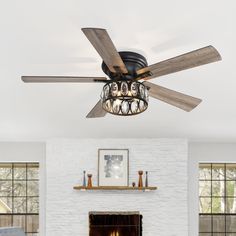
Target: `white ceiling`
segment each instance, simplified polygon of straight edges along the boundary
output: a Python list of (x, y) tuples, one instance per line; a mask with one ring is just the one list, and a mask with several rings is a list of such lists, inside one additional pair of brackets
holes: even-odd
[[(177, 1), (169, 0), (162, 1), (158, 0), (136, 1), (121, 0), (117, 1), (105, 0), (94, 1), (90, 0), (42, 0), (38, 1), (26, 0), (8, 1), (1, 2), (0, 15), (0, 112), (0, 140), (43, 140), (54, 137), (110, 137), (114, 138), (123, 137), (135, 137), (139, 138), (158, 137), (183, 137), (195, 140), (214, 140), (229, 141), (236, 140), (236, 73), (235, 69), (236, 41), (236, 0), (230, 0), (181, 0)], [(81, 31), (81, 27), (99, 27), (107, 29), (118, 50), (131, 50), (143, 53), (150, 64), (211, 44), (217, 48), (222, 55), (223, 61), (158, 78), (152, 81), (158, 84), (203, 99), (198, 108), (189, 113), (151, 98), (148, 110), (140, 115), (132, 117), (118, 117), (109, 115), (101, 119), (85, 119), (86, 115), (99, 99), (102, 84), (24, 84), (20, 79), (20, 75), (66, 75), (103, 76), (100, 66), (101, 59)]]

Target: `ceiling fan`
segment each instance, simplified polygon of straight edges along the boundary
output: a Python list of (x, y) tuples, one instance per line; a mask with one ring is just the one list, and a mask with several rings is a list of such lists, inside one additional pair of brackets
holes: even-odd
[(82, 28), (83, 32), (96, 50), (103, 60), (102, 65), (102, 71), (110, 78), (104, 77), (88, 77), (66, 76), (22, 76), (21, 78), (24, 82), (41, 83), (105, 83), (101, 94), (101, 98), (86, 117), (88, 118), (103, 117), (108, 113), (124, 116), (139, 114), (147, 109), (149, 96), (157, 99), (184, 110), (189, 112), (197, 106), (203, 100), (177, 92), (149, 82), (150, 79), (188, 69), (221, 60), (221, 56), (213, 46), (204, 47), (152, 65), (148, 65), (145, 57), (137, 53), (128, 51), (118, 52), (115, 47), (106, 30), (98, 28)]

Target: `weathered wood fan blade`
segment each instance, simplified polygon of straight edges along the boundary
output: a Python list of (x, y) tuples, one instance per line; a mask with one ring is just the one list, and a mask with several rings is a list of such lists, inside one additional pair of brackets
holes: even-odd
[(91, 118), (104, 117), (107, 113), (102, 107), (101, 101), (99, 100), (95, 106), (93, 108), (88, 114), (86, 117), (87, 118)]
[(149, 66), (141, 69), (137, 72), (139, 75), (147, 72), (151, 72), (152, 75), (147, 77), (146, 80), (165, 75), (192, 68), (195, 67), (214, 62), (221, 60), (221, 57), (218, 51), (212, 46), (209, 46), (202, 48), (182, 55), (163, 61)]
[(195, 108), (196, 106), (200, 104), (202, 100), (194, 97), (177, 92), (163, 87), (146, 81), (142, 83), (149, 88), (149, 95), (152, 97), (162, 101), (179, 108), (184, 110), (188, 112)]
[(21, 77), (22, 81), (23, 81), (27, 83), (85, 83), (102, 82), (106, 82), (107, 78), (105, 77), (81, 77), (63, 76), (23, 76)]
[(128, 73), (128, 72), (125, 65), (122, 60), (114, 45), (106, 30), (105, 29), (95, 28), (82, 28), (83, 33), (84, 33), (93, 46), (101, 57), (111, 72), (116, 73), (114, 72)]

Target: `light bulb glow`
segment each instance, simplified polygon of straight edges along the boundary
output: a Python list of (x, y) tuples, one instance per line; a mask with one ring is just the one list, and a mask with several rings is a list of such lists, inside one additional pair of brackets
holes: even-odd
[(148, 106), (148, 89), (141, 83), (137, 81), (129, 80), (116, 80), (114, 81), (109, 81), (103, 88), (101, 95), (101, 101), (103, 109), (112, 114), (126, 116), (138, 114), (146, 110)]

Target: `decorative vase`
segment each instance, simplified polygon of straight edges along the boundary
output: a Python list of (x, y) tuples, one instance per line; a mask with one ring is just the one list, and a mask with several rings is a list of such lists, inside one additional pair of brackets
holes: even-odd
[(148, 171), (144, 172), (146, 173), (145, 186), (146, 187), (148, 187)]
[(92, 188), (92, 174), (87, 174), (88, 180), (87, 186), (88, 188)]
[(83, 171), (83, 187), (86, 187), (86, 171)]
[(139, 176), (138, 187), (142, 188), (143, 186), (143, 180), (142, 179), (143, 171), (138, 171)]
[(136, 183), (135, 185), (135, 182), (132, 182), (132, 186), (135, 187)]

